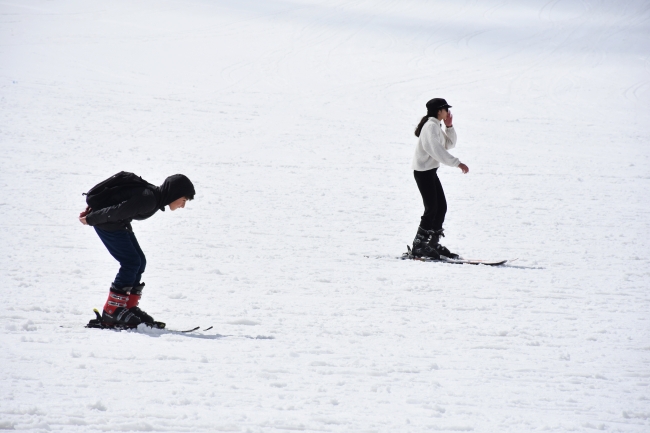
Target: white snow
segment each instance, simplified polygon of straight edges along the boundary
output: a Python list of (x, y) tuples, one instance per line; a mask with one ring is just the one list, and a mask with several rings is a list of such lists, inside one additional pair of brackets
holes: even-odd
[[(307, 432), (394, 432), (461, 431), (486, 432), (573, 431), (650, 432), (650, 7), (645, 0), (468, 1), (168, 0), (25, 0), (0, 3), (0, 388), (0, 428), (28, 431)], [(92, 230), (76, 220), (85, 203), (80, 193), (120, 170), (132, 171), (159, 185), (170, 174), (184, 173), (194, 181), (198, 196), (182, 211), (160, 213), (133, 226), (148, 259), (142, 308), (175, 329), (215, 328), (183, 335), (143, 329), (121, 333), (84, 329), (94, 307), (101, 308), (118, 267)], [(503, 268), (397, 261), (414, 236), (423, 207), (409, 166), (416, 141), (412, 131), (433, 96), (449, 100), (460, 140), (452, 153), (469, 166), (469, 175), (448, 167), (439, 170), (449, 203), (445, 244), (467, 257), (520, 259)]]

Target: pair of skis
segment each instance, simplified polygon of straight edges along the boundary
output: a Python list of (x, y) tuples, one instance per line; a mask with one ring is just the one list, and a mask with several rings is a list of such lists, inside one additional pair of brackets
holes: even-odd
[[(484, 265), (491, 266), (499, 266), (505, 264), (509, 260), (490, 261), (486, 260), (464, 259), (453, 259), (443, 256), (438, 259), (428, 257), (414, 256), (410, 247), (407, 244), (407, 252), (400, 257), (403, 260), (416, 260), (426, 262), (436, 262), (456, 264)], [(104, 323), (98, 310), (94, 308), (96, 318), (89, 321), (85, 328), (108, 329), (117, 331), (133, 329), (137, 327), (129, 327), (122, 325), (108, 325)], [(144, 324), (153, 329), (157, 329), (164, 330), (171, 333), (190, 333), (199, 330), (199, 326), (186, 330), (168, 330), (164, 322), (154, 322), (153, 324)], [(210, 326), (202, 331), (208, 331), (214, 327)]]
[[(138, 328), (134, 326), (114, 325), (107, 324), (102, 322), (100, 312), (95, 308), (94, 311), (97, 319), (93, 319), (84, 327), (88, 328), (112, 330), (119, 332), (125, 330), (134, 330)], [(214, 328), (212, 326), (202, 329), (198, 326), (191, 329), (183, 330), (171, 330), (166, 327), (165, 323), (161, 322), (155, 322), (152, 324), (145, 324), (148, 328), (162, 330), (164, 334), (187, 334), (199, 330), (208, 331)], [(199, 334), (195, 337), (204, 338), (210, 338), (212, 339), (230, 337), (239, 337), (257, 340), (270, 340), (275, 339), (275, 337), (262, 335), (253, 336), (245, 335), (222, 335), (220, 334), (210, 335)]]
[(438, 259), (433, 258), (429, 257), (424, 257), (414, 256), (410, 247), (407, 244), (407, 252), (401, 256), (402, 261), (407, 259), (428, 262), (436, 262), (458, 264), (484, 265), (491, 266), (499, 266), (505, 264), (509, 260), (492, 261), (486, 260), (464, 259), (453, 259), (442, 256)]
[[(90, 320), (86, 327), (87, 328), (103, 329), (107, 329), (116, 331), (129, 330), (138, 328), (134, 326), (114, 325), (108, 325), (102, 321), (101, 315), (97, 309), (93, 309), (94, 312), (97, 318)], [(144, 324), (153, 329), (157, 329), (164, 330), (171, 333), (188, 333), (196, 331), (201, 328), (198, 326), (194, 328), (186, 330), (171, 330), (167, 329), (165, 323), (156, 321), (151, 324)], [(202, 331), (207, 331), (213, 328), (212, 326), (208, 327)]]

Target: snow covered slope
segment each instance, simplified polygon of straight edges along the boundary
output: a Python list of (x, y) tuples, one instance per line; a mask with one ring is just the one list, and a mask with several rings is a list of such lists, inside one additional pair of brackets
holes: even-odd
[[(650, 428), (650, 24), (648, 1), (523, 1), (111, 0), (0, 1), (0, 400), (0, 428), (33, 431), (178, 431), (483, 432), (574, 431), (647, 432)], [(157, 184), (170, 174), (185, 173), (195, 182), (198, 196), (183, 210), (162, 213), (133, 226), (148, 259), (142, 308), (175, 329), (215, 326), (212, 330), (182, 336), (156, 332), (113, 332), (84, 329), (94, 306), (101, 309), (117, 266), (92, 230), (76, 220), (85, 203), (80, 193), (120, 170), (132, 171)], [(452, 106), (460, 142), (453, 153), (471, 168), (467, 176), (450, 167), (439, 170), (449, 203), (445, 244), (466, 257), (520, 260), (499, 268), (407, 262), (396, 259), (413, 239), (423, 207), (410, 169), (415, 127), (431, 97), (445, 97)]]

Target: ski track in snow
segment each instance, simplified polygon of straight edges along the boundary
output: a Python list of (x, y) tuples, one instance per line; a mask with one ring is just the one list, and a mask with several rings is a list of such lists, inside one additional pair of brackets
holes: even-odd
[[(575, 431), (644, 432), (650, 431), (650, 216), (648, 43), (650, 10), (646, 2), (564, 1), (487, 2), (353, 1), (137, 1), (31, 1), (0, 3), (0, 237), (3, 246), (0, 256), (0, 429), (78, 432), (94, 431), (265, 432), (281, 431), (374, 432), (470, 431), (477, 432)], [(157, 184), (178, 171), (194, 180), (198, 196), (184, 210), (160, 213), (133, 226), (148, 259), (142, 307), (172, 329), (215, 328), (186, 334), (146, 330), (118, 332), (84, 329), (94, 307), (101, 308), (117, 267), (94, 233), (75, 219), (84, 206), (82, 191), (120, 170), (132, 171)], [(412, 133), (429, 97), (444, 96), (452, 105), (460, 142), (453, 153), (471, 168), (468, 176), (448, 167), (439, 170), (449, 203), (444, 243), (467, 257), (520, 260), (502, 267), (439, 264), (397, 260), (414, 236), (423, 206), (409, 167), (415, 142)]]

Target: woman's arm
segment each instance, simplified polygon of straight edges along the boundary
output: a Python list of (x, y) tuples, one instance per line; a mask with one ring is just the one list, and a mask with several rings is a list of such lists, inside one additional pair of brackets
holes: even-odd
[(456, 133), (455, 128), (451, 127), (447, 127), (446, 131), (441, 131), (444, 138), (444, 146), (446, 150), (452, 149), (456, 147), (455, 146), (457, 142), (457, 137)]
[(420, 138), (424, 149), (429, 155), (438, 161), (446, 165), (454, 167), (458, 167), (460, 163), (460, 160), (449, 153), (446, 148), (446, 143), (449, 138), (446, 134), (443, 133), (439, 126), (429, 123), (423, 129)]
[(457, 142), (457, 137), (455, 129), (453, 127), (453, 115), (449, 110), (447, 117), (443, 119), (446, 127), (446, 131), (442, 132), (445, 138), (444, 148), (448, 150), (454, 148)]

